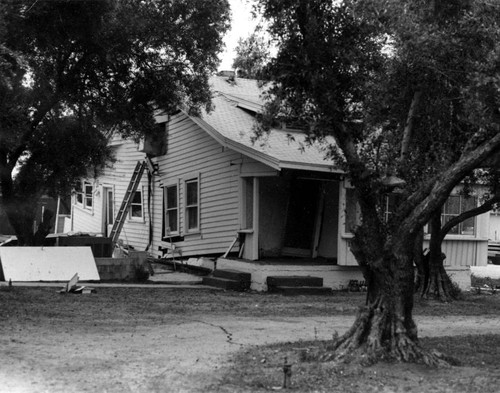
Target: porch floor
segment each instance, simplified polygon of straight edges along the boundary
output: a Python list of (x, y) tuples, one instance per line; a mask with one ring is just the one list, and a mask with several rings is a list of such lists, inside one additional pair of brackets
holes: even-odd
[(280, 266), (280, 265), (313, 266), (324, 266), (322, 265), (332, 266), (337, 265), (337, 258), (325, 258), (321, 257), (315, 258), (293, 257), (277, 257), (263, 258), (257, 261), (233, 257), (230, 256), (224, 259), (237, 261), (257, 265), (275, 265)]

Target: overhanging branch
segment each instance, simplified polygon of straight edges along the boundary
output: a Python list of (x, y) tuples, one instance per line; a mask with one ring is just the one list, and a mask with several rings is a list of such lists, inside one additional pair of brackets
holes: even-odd
[(500, 150), (500, 133), (498, 133), (475, 149), (465, 154), (445, 171), (428, 183), (425, 190), (419, 190), (416, 194), (411, 197), (414, 198), (413, 203), (418, 203), (406, 219), (402, 223), (400, 230), (409, 234), (414, 232), (428, 222), (433, 212), (440, 208), (444, 203), (453, 189), (470, 171), (483, 165), (484, 161)]
[(442, 226), (439, 236), (439, 240), (442, 241), (445, 237), (448, 232), (455, 226), (468, 219), (487, 212), (491, 210), (495, 204), (500, 202), (500, 194), (497, 194), (481, 205), (473, 209), (467, 211), (459, 215), (454, 217)]

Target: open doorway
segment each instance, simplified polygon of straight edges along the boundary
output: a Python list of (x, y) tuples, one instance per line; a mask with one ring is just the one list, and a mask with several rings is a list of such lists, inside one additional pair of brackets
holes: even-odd
[(317, 227), (320, 223), (318, 220), (318, 214), (320, 207), (320, 189), (321, 183), (317, 181), (294, 179), (291, 186), (287, 213), (283, 250), (283, 255), (291, 256), (312, 257), (315, 246), (315, 242)]

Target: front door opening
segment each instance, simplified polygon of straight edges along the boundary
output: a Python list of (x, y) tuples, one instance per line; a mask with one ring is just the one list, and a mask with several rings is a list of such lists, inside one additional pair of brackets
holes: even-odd
[(314, 245), (319, 204), (320, 189), (321, 183), (317, 181), (297, 179), (292, 182), (288, 207), (283, 251), (283, 255), (292, 256), (310, 257), (313, 256)]

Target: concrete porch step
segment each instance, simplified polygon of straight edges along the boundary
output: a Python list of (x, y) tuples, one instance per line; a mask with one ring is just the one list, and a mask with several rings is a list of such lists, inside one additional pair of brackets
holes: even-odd
[(319, 277), (307, 276), (267, 276), (267, 282), (268, 288), (283, 287), (323, 287), (323, 278)]
[(251, 282), (251, 274), (249, 273), (239, 271), (230, 269), (217, 269), (213, 271), (213, 277), (215, 277), (244, 282)]
[(221, 288), (227, 290), (239, 291), (240, 292), (250, 289), (250, 280), (233, 279), (229, 278), (215, 276), (217, 270), (214, 271), (214, 276), (204, 277), (202, 283), (204, 285), (216, 287)]
[(332, 295), (332, 289), (327, 287), (307, 286), (276, 286), (278, 287), (269, 288), (269, 293), (276, 293), (281, 294), (286, 296), (309, 295)]

